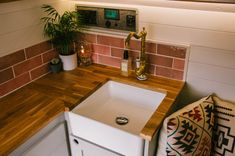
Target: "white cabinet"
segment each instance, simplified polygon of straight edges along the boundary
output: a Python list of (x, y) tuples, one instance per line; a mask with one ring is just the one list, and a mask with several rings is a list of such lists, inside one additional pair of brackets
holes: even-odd
[(64, 119), (64, 116), (62, 115), (50, 123), (27, 141), (10, 154), (10, 156), (70, 156), (69, 152), (67, 135), (67, 128), (66, 123)]
[(26, 151), (21, 155), (24, 156), (68, 156), (68, 152), (66, 142), (65, 130), (65, 126), (64, 123), (62, 123), (56, 127), (55, 128), (55, 129), (42, 138), (42, 139), (32, 146)]
[[(84, 139), (106, 149), (109, 149), (116, 152), (126, 156), (143, 156), (144, 150), (144, 139), (137, 135), (132, 134), (117, 128), (108, 125), (77, 114), (69, 112), (66, 112), (66, 116), (65, 116), (68, 123), (68, 127), (69, 133), (72, 137), (73, 136)], [(96, 155), (94, 156), (98, 156), (100, 155)]]
[(70, 143), (72, 156), (122, 156), (119, 154), (114, 152), (99, 146), (92, 143), (86, 141), (82, 139), (72, 136), (70, 136)]

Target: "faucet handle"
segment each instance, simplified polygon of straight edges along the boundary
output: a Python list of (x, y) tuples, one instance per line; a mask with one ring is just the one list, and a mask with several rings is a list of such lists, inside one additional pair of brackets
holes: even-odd
[(141, 34), (145, 37), (147, 34), (146, 29), (145, 31), (145, 27), (143, 27), (143, 30), (139, 33)]

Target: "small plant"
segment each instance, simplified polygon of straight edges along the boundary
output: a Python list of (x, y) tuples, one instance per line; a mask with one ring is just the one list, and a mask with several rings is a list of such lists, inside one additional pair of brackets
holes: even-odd
[(53, 58), (50, 62), (50, 68), (53, 74), (54, 73), (59, 73), (61, 70), (62, 64), (60, 59), (58, 58)]
[(60, 63), (60, 59), (58, 58), (54, 58), (49, 62), (53, 65), (58, 64)]
[(56, 9), (49, 5), (43, 4), (42, 8), (47, 14), (47, 16), (41, 18), (41, 19), (44, 23), (44, 35), (49, 37), (52, 41), (53, 44), (57, 50), (58, 50), (61, 55), (70, 55), (74, 53), (73, 44), (76, 38), (76, 33), (79, 32), (82, 26), (82, 19), (78, 12), (74, 11), (66, 11), (61, 15), (58, 13)]

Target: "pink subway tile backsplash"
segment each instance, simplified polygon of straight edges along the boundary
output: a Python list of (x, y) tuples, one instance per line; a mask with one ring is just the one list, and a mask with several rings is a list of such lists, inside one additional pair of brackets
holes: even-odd
[(38, 44), (25, 49), (26, 53), (26, 57), (29, 58), (30, 58), (43, 53), (53, 48), (52, 47), (52, 46), (50, 41), (45, 41), (47, 42), (43, 42)]
[(181, 60), (181, 59), (174, 58), (173, 65), (173, 69), (175, 69), (184, 70), (185, 62), (185, 60)]
[(30, 73), (31, 75), (31, 79), (33, 80), (39, 78), (39, 77), (48, 73), (50, 69), (49, 68), (49, 63), (47, 64), (45, 64), (37, 68), (32, 70)]
[(179, 80), (183, 80), (183, 76), (184, 72), (183, 71), (175, 70), (170, 68), (160, 67), (156, 66), (155, 73), (156, 75), (165, 77), (170, 78), (176, 79)]
[(93, 53), (92, 56), (92, 62), (94, 63), (98, 63), (98, 55)]
[(5, 82), (9, 80), (14, 78), (13, 71), (11, 67), (6, 69), (5, 69), (1, 71), (0, 72), (0, 76), (1, 74), (0, 79), (0, 84)]
[[(155, 43), (146, 41), (146, 47), (145, 47), (148, 66), (148, 72), (151, 74), (165, 77), (174, 79), (183, 80), (183, 76), (185, 67), (184, 67), (186, 56), (187, 47), (160, 44)], [(124, 44), (126, 38), (112, 37), (109, 36), (85, 34), (84, 36), (87, 36), (88, 40), (93, 46), (93, 54), (92, 58), (96, 64), (97, 63), (108, 65), (120, 68), (120, 59), (122, 59), (124, 49), (126, 48)], [(132, 39), (130, 42), (129, 56), (133, 59), (132, 65), (133, 71), (136, 65), (135, 62), (136, 58), (140, 56), (141, 42), (138, 40)]]
[(40, 55), (38, 56), (37, 56), (33, 58), (29, 59), (14, 66), (13, 67), (15, 75), (17, 76), (21, 74), (29, 71), (41, 65), (42, 63), (42, 59)]
[(20, 62), (25, 60), (25, 55), (24, 50), (20, 50), (18, 51), (13, 53), (2, 57), (0, 57), (0, 70), (4, 69)]
[(84, 36), (84, 40), (87, 42), (92, 43), (96, 43), (97, 41), (97, 35), (93, 34), (85, 34)]
[[(148, 53), (156, 53), (156, 43), (148, 42), (146, 42), (145, 52), (146, 51)], [(140, 51), (141, 47), (141, 42), (136, 40), (131, 40), (130, 43), (130, 48), (131, 50)]]
[(98, 55), (98, 63), (106, 65), (111, 65), (109, 66), (118, 67), (119, 69), (120, 66), (120, 62), (122, 61), (118, 58), (109, 57), (109, 56)]
[(123, 38), (119, 38), (107, 36), (103, 36), (99, 35), (97, 37), (97, 43), (100, 44), (106, 45), (114, 47), (124, 48), (124, 40)]
[(146, 52), (149, 53), (156, 53), (156, 43), (147, 42), (146, 45)]
[(155, 66), (150, 64), (148, 64), (147, 67), (148, 70), (147, 70), (149, 74), (150, 74), (154, 75), (155, 73)]
[[(15, 52), (6, 56), (0, 57), (0, 96), (2, 96), (50, 72), (49, 66), (49, 62), (53, 57), (58, 57), (58, 53), (53, 49), (49, 41), (46, 41), (26, 48)], [(145, 49), (146, 49), (147, 64), (148, 66), (147, 70), (149, 74), (170, 78), (172, 79), (183, 80), (185, 69), (186, 54), (187, 48), (180, 46), (173, 46), (165, 44), (159, 44), (152, 42), (147, 41)], [(115, 67), (120, 68), (120, 63), (123, 56), (123, 52), (125, 48), (124, 43), (126, 37), (114, 37), (102, 35), (90, 34), (78, 34), (78, 39), (75, 45), (78, 47), (84, 41), (90, 44), (92, 55), (92, 60), (94, 63), (103, 64)], [(141, 43), (139, 40), (135, 40), (131, 39), (130, 46), (129, 55), (132, 59), (132, 66), (134, 71), (136, 65), (135, 60), (140, 54)]]
[(154, 64), (156, 65), (168, 67), (172, 67), (173, 59), (173, 58), (166, 57), (157, 55), (148, 54), (147, 56), (150, 64)]
[(28, 72), (26, 73), (25, 73), (13, 79), (2, 84), (0, 84), (0, 96), (2, 96), (22, 86), (30, 82), (30, 77)]
[(111, 51), (111, 56), (118, 57), (119, 58), (123, 58), (123, 51), (125, 50), (118, 48), (113, 48), (112, 46)]
[(109, 55), (110, 57), (111, 53), (111, 48), (109, 46), (103, 45), (96, 45), (94, 44), (92, 48), (92, 50), (95, 54), (96, 53), (104, 55)]
[(134, 60), (140, 57), (140, 52), (136, 51), (129, 51), (129, 53), (130, 57)]
[(0, 97), (5, 95), (14, 90), (21, 87), (39, 77), (49, 72), (49, 67), (48, 63), (53, 57), (58, 56), (58, 53), (54, 50), (53, 50), (51, 45), (50, 42), (46, 41), (32, 46), (31, 47), (20, 50), (8, 55), (4, 56), (0, 58)]
[(180, 58), (185, 58), (186, 56), (186, 48), (182, 47), (171, 46), (169, 45), (158, 44), (157, 49), (157, 53), (163, 55), (175, 57)]
[(129, 44), (131, 50), (135, 50), (140, 51), (141, 46), (141, 42), (137, 40), (131, 40), (130, 42), (130, 46)]
[(51, 50), (42, 54), (43, 63), (47, 63), (51, 61), (51, 59), (60, 57), (58, 56), (58, 52), (54, 49)]
[[(111, 48), (111, 56), (117, 57), (122, 59), (123, 57), (124, 49), (116, 48)], [(141, 54), (137, 51), (135, 51), (129, 50), (129, 57), (133, 58), (131, 59), (135, 59), (140, 56), (138, 55)]]

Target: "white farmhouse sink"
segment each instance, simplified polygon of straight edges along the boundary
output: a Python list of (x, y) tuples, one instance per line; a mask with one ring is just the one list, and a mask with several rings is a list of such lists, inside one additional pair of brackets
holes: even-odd
[[(101, 87), (76, 107), (73, 111), (68, 113), (69, 123), (71, 130), (73, 135), (80, 137), (104, 147), (125, 155), (139, 155), (136, 153), (130, 153), (138, 149), (142, 150), (140, 146), (143, 146), (143, 139), (139, 137), (140, 132), (164, 98), (165, 94), (120, 83), (112, 81), (109, 81)], [(120, 116), (125, 117), (130, 121), (124, 125), (120, 125), (116, 123), (116, 118)], [(124, 149), (128, 149), (131, 151), (129, 153)], [(131, 145), (134, 141), (138, 144), (135, 144)], [(140, 153), (144, 151), (142, 151), (136, 151)]]
[[(75, 108), (72, 112), (92, 119), (120, 129), (124, 130), (133, 134), (139, 135), (142, 129), (148, 120), (161, 102), (165, 96), (165, 94), (144, 89), (124, 84), (112, 81), (109, 81), (105, 84), (85, 100)], [(129, 123), (125, 125), (120, 125), (116, 124), (115, 119), (119, 116), (124, 116), (129, 119)]]

